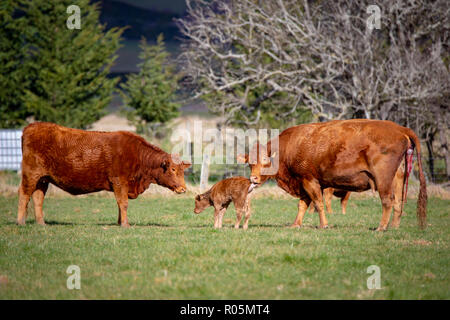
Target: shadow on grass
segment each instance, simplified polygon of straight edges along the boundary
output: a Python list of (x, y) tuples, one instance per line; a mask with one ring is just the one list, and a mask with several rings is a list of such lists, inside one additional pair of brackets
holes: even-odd
[[(130, 222), (131, 228), (136, 227), (151, 227), (172, 229), (177, 228), (207, 229), (214, 229), (213, 224), (189, 225), (169, 224), (153, 222), (141, 223), (134, 223)], [(249, 230), (256, 229), (289, 229), (301, 231), (302, 230), (321, 230), (318, 225), (303, 224), (300, 228), (291, 228), (291, 224), (249, 224)], [(45, 222), (47, 226), (95, 226), (114, 227), (121, 228), (116, 222), (101, 222), (95, 223), (71, 222), (50, 220)], [(323, 229), (324, 231), (329, 230), (338, 230), (355, 229), (357, 226), (347, 225), (329, 225), (328, 229)], [(234, 224), (223, 225), (222, 229), (234, 229)], [(37, 225), (33, 219), (27, 222), (27, 225)], [(15, 221), (11, 221), (4, 224), (8, 225), (17, 225)], [(377, 227), (366, 227), (370, 231), (376, 231)], [(239, 229), (242, 230), (242, 224)]]

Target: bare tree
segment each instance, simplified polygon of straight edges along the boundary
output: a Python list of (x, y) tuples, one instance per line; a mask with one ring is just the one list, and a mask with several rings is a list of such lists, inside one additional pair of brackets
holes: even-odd
[[(448, 52), (448, 8), (445, 1), (399, 1), (394, 4), (386, 0), (377, 2), (381, 10), (381, 29), (372, 31), (367, 28), (367, 8), (372, 1), (355, 2), (348, 0), (330, 1), (258, 0), (240, 0), (218, 1), (188, 0), (188, 17), (179, 21), (180, 28), (187, 39), (181, 56), (190, 80), (196, 85), (195, 96), (211, 98), (210, 109), (226, 116), (230, 121), (239, 120), (255, 123), (260, 120), (264, 102), (269, 100), (272, 108), (278, 111), (278, 115), (286, 117), (293, 113), (297, 107), (307, 107), (320, 119), (339, 119), (351, 117), (359, 113), (361, 117), (389, 119), (389, 113), (406, 102), (420, 102), (440, 97), (446, 92), (441, 90), (449, 73), (441, 58)], [(438, 64), (445, 76), (430, 82), (424, 82), (424, 71), (433, 74), (437, 68), (428, 68)]]

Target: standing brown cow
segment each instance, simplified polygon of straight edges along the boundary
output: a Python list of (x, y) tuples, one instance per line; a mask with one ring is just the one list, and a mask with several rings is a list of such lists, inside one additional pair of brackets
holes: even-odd
[(189, 167), (189, 163), (182, 162), (157, 147), (150, 144), (141, 137), (130, 132), (121, 131), (117, 132), (97, 132), (66, 128), (52, 123), (38, 122), (29, 125), (24, 129), (22, 137), (22, 180), (19, 189), (18, 217), (17, 222), (20, 226), (25, 224), (27, 203), (32, 195), (35, 209), (35, 217), (38, 224), (45, 224), (42, 208), (45, 195), (49, 182), (74, 195), (83, 194), (105, 190), (114, 192), (119, 209), (118, 223), (123, 227), (129, 227), (127, 216), (128, 199), (134, 199), (148, 188), (151, 183), (158, 184), (178, 193), (185, 192), (184, 170)]
[[(413, 148), (416, 148), (419, 171), (420, 188), (417, 206), (417, 214), (420, 227), (426, 228), (426, 209), (427, 199), (425, 178), (423, 173), (420, 152), (420, 141), (412, 130), (389, 121), (356, 119), (352, 120), (339, 120), (322, 123), (300, 125), (286, 129), (278, 137), (278, 150), (271, 150), (272, 140), (267, 144), (267, 148), (258, 144), (253, 148), (250, 160), (248, 155), (243, 156), (241, 161), (250, 162), (251, 172), (250, 180), (257, 185), (271, 178), (276, 179), (279, 186), (292, 195), (300, 198), (297, 216), (292, 226), (301, 227), (304, 214), (312, 200), (319, 211), (320, 228), (327, 228), (328, 224), (324, 211), (322, 196), (322, 190), (329, 187), (358, 192), (373, 189), (378, 191), (382, 204), (382, 218), (377, 231), (387, 230), (392, 208), (396, 202), (394, 194), (395, 185), (394, 178), (402, 159), (411, 160)], [(272, 161), (279, 164), (278, 170), (273, 174), (265, 174), (261, 171), (271, 167)], [(399, 227), (401, 211), (394, 214), (392, 227)]]

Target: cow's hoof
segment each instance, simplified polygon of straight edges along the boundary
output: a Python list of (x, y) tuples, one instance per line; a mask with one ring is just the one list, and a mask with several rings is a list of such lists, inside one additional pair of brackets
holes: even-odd
[(387, 230), (387, 228), (385, 227), (379, 227), (375, 230), (378, 232), (382, 232)]
[(46, 226), (46, 223), (43, 221), (38, 221), (40, 222), (36, 222), (36, 224), (43, 226)]
[(302, 226), (298, 224), (293, 224), (291, 225), (287, 228), (296, 229), (300, 229)]
[(120, 225), (122, 226), (120, 227), (125, 228), (130, 228), (130, 224), (128, 223), (124, 223)]
[(330, 227), (328, 225), (324, 225), (322, 226), (323, 225), (319, 226), (319, 229), (327, 229)]
[(24, 226), (25, 225), (25, 221), (17, 221), (16, 224), (20, 226)]

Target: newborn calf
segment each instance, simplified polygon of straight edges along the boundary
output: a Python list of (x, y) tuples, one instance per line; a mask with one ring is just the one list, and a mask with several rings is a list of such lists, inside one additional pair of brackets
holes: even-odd
[(210, 206), (213, 206), (215, 210), (214, 217), (214, 228), (221, 228), (224, 214), (231, 202), (233, 201), (236, 211), (237, 220), (236, 218), (235, 228), (238, 229), (244, 213), (245, 215), (245, 219), (243, 227), (245, 231), (248, 227), (248, 222), (251, 215), (249, 194), (255, 186), (250, 180), (244, 177), (231, 177), (215, 184), (211, 189), (204, 193), (196, 196), (194, 213), (199, 214), (206, 208)]

